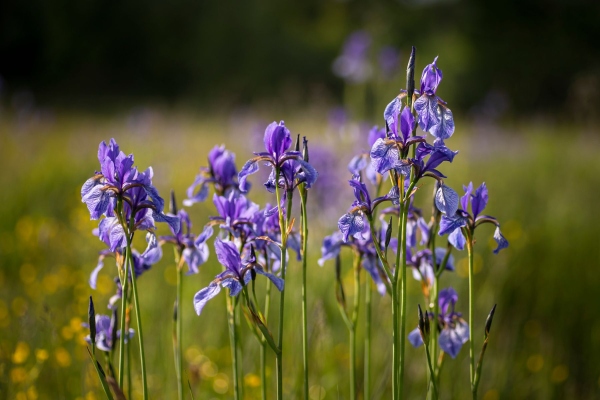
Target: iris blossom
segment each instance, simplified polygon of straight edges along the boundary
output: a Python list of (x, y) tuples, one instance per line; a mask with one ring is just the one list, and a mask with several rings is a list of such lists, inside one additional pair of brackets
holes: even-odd
[[(117, 329), (117, 313), (115, 308), (112, 313), (111, 317), (105, 315), (97, 314), (95, 316), (96, 333), (95, 342), (96, 347), (102, 351), (109, 352), (114, 350), (117, 339), (120, 338), (120, 330)], [(126, 339), (132, 338), (135, 332), (134, 330), (130, 328)], [(87, 343), (91, 344), (91, 337), (89, 335), (84, 338)], [(83, 326), (88, 327), (87, 322)]]
[(225, 271), (217, 275), (213, 281), (205, 288), (196, 293), (193, 302), (196, 313), (200, 315), (206, 303), (220, 292), (222, 287), (229, 288), (230, 296), (237, 296), (252, 278), (252, 270), (259, 274), (268, 277), (280, 292), (284, 287), (284, 281), (281, 279), (263, 270), (261, 266), (257, 264), (255, 259), (252, 255), (247, 261), (242, 261), (239, 251), (232, 242), (225, 242), (218, 239), (215, 242), (215, 252), (220, 263), (225, 267)]
[[(497, 247), (494, 251), (495, 255), (501, 250), (508, 247), (509, 243), (500, 231), (500, 224), (495, 218), (487, 215), (480, 215), (488, 203), (488, 191), (484, 182), (473, 194), (473, 187), (472, 182), (467, 186), (463, 186), (466, 194), (460, 198), (460, 208), (453, 214), (442, 215), (440, 223), (439, 235), (449, 234), (448, 240), (453, 246), (459, 250), (463, 250), (466, 243), (465, 233), (472, 237), (476, 228), (483, 223), (493, 223), (496, 227), (493, 237), (497, 243)], [(472, 213), (467, 212), (470, 204)]]
[[(103, 141), (99, 146), (98, 157), (102, 170), (85, 182), (81, 190), (82, 201), (86, 204), (90, 213), (91, 219), (95, 220), (103, 216), (107, 217), (101, 220), (98, 228), (99, 238), (105, 242), (113, 252), (126, 246), (127, 241), (123, 224), (133, 230), (147, 230), (153, 237), (155, 228), (154, 222), (167, 222), (173, 231), (179, 231), (179, 218), (168, 216), (163, 213), (164, 201), (159, 195), (157, 190), (152, 183), (153, 171), (150, 166), (145, 172), (140, 172), (133, 166), (134, 160), (133, 155), (126, 156), (119, 148), (115, 140), (111, 139), (108, 145)], [(149, 244), (148, 251), (157, 243), (155, 237), (148, 240)], [(118, 206), (122, 206), (122, 210), (117, 210)]]
[(369, 219), (373, 211), (379, 204), (385, 201), (397, 201), (398, 197), (398, 193), (397, 188), (393, 187), (387, 195), (377, 198), (372, 201), (366, 186), (361, 180), (360, 175), (355, 175), (348, 181), (353, 190), (355, 199), (351, 206), (351, 209), (338, 220), (338, 227), (343, 236), (342, 238), (344, 242), (348, 241), (350, 236), (362, 240), (364, 231), (366, 231), (365, 227), (368, 227), (368, 222), (365, 222), (364, 217), (365, 213)]
[[(292, 141), (290, 132), (285, 126), (283, 120), (278, 124), (274, 122), (267, 126), (264, 137), (265, 152), (253, 153), (257, 156), (247, 161), (238, 175), (240, 191), (247, 192), (246, 178), (259, 170), (259, 162), (264, 162), (272, 167), (272, 171), (265, 185), (269, 191), (274, 191), (276, 185), (285, 189), (286, 192), (293, 191), (296, 186), (301, 183), (306, 183), (306, 188), (310, 188), (315, 182), (318, 175), (316, 170), (306, 161), (303, 158), (302, 152), (298, 151), (289, 151)], [(276, 183), (276, 174), (279, 170), (279, 179)]]
[[(438, 340), (441, 349), (453, 358), (457, 356), (463, 344), (469, 340), (468, 324), (462, 318), (462, 314), (454, 311), (458, 296), (456, 292), (453, 288), (448, 288), (440, 291), (438, 303), (440, 310), (437, 320), (438, 326), (441, 330)], [(423, 343), (422, 338), (418, 328), (416, 328), (408, 334), (408, 341), (415, 347), (420, 347)], [(434, 313), (428, 313), (430, 318), (435, 318)]]
[[(370, 232), (367, 226), (360, 239), (352, 237), (347, 241), (343, 241), (343, 234), (340, 232), (335, 232), (331, 235), (324, 238), (321, 249), (322, 256), (318, 261), (319, 266), (323, 266), (326, 260), (334, 259), (339, 256), (342, 247), (345, 246), (352, 248), (360, 254), (362, 258), (361, 266), (368, 272), (376, 286), (379, 293), (383, 296), (387, 290), (387, 280), (376, 252), (375, 245), (371, 237)], [(381, 239), (379, 243), (385, 243)]]
[(191, 221), (188, 214), (185, 210), (180, 210), (176, 213), (182, 224), (180, 231), (172, 235), (160, 237), (160, 241), (166, 243), (170, 243), (178, 247), (181, 251), (182, 256), (189, 268), (188, 274), (195, 274), (199, 272), (199, 266), (205, 263), (209, 256), (209, 248), (206, 243), (202, 243), (197, 246), (194, 244), (195, 238), (191, 231)]
[(205, 201), (209, 189), (208, 184), (213, 184), (217, 194), (223, 196), (227, 195), (232, 190), (238, 190), (237, 174), (238, 174), (235, 164), (235, 154), (225, 149), (224, 145), (216, 146), (208, 153), (208, 167), (201, 167), (200, 172), (196, 177), (193, 183), (187, 190), (188, 199), (183, 202), (185, 206), (190, 206), (195, 203)]
[(420, 92), (415, 91), (416, 94), (421, 96), (414, 102), (414, 108), (417, 112), (419, 125), (423, 131), (428, 132), (438, 139), (444, 140), (450, 138), (454, 132), (455, 127), (452, 113), (443, 100), (436, 95), (437, 89), (442, 79), (442, 72), (437, 66), (437, 56), (431, 64), (427, 65), (422, 73)]

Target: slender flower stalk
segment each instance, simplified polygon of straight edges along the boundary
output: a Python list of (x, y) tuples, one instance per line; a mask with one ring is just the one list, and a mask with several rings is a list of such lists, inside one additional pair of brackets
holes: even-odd
[(127, 274), (127, 267), (129, 260), (129, 252), (126, 252), (126, 256), (124, 261), (124, 265), (120, 268), (119, 272), (122, 289), (121, 310), (120, 336), (119, 357), (119, 385), (122, 389), (123, 385), (125, 356), (126, 314), (127, 314), (128, 293), (129, 287), (128, 283), (129, 279), (126, 278)]
[(371, 298), (372, 290), (370, 281), (367, 279), (365, 283), (365, 333), (364, 356), (364, 399), (366, 400), (371, 398), (370, 387), (371, 363), (370, 365), (371, 353), (371, 318), (372, 320)]
[(477, 393), (475, 383), (475, 360), (474, 351), (473, 328), (474, 323), (473, 314), (474, 303), (473, 294), (473, 271), (474, 267), (472, 235), (470, 232), (467, 232), (467, 241), (468, 263), (468, 281), (469, 303), (469, 338), (470, 374), (471, 389), (473, 400), (477, 400)]
[(308, 332), (307, 309), (307, 260), (308, 238), (308, 230), (307, 209), (306, 205), (307, 201), (307, 191), (304, 183), (300, 186), (302, 237), (302, 306), (302, 326), (303, 348), (303, 362), (304, 384), (304, 399), (307, 400), (309, 396), (309, 386), (308, 355)]
[(184, 260), (180, 249), (174, 249), (175, 253), (175, 261), (177, 265), (177, 285), (176, 308), (175, 314), (176, 318), (175, 356), (178, 393), (178, 399), (183, 400), (183, 356), (182, 347), (183, 325), (182, 305), (183, 277), (183, 264)]
[(239, 375), (238, 369), (237, 332), (235, 324), (236, 324), (236, 303), (235, 299), (230, 296), (226, 297), (228, 316), (228, 321), (230, 344), (231, 349), (232, 365), (232, 375), (234, 394), (234, 400), (240, 400)]
[(361, 270), (360, 265), (361, 259), (360, 255), (355, 255), (355, 261), (353, 266), (354, 280), (354, 291), (353, 308), (351, 316), (351, 322), (349, 339), (350, 343), (350, 399), (357, 399), (356, 394), (356, 332), (360, 301), (360, 272)]
[(133, 300), (136, 316), (136, 320), (138, 335), (140, 356), (141, 372), (142, 377), (143, 399), (148, 400), (148, 394), (147, 375), (145, 359), (145, 354), (143, 340), (143, 330), (141, 320), (140, 307), (137, 288), (135, 272), (131, 255), (131, 239), (128, 235), (127, 240), (127, 253), (129, 257), (129, 270), (131, 274), (132, 288)]

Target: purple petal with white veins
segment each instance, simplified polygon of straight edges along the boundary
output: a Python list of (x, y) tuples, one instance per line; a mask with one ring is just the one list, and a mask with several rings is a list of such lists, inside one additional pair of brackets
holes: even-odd
[(451, 110), (445, 106), (439, 105), (437, 113), (438, 118), (439, 122), (431, 127), (429, 131), (434, 137), (441, 139), (448, 139), (453, 135), (455, 128), (453, 117)]
[(435, 197), (435, 204), (439, 211), (449, 216), (455, 215), (458, 209), (459, 201), (459, 197), (457, 193), (451, 188), (443, 184), (438, 188)]
[(351, 214), (349, 213), (344, 215), (339, 219), (338, 223), (338, 227), (343, 236), (343, 241), (347, 243), (349, 236), (354, 236), (361, 233), (364, 229), (365, 225), (363, 216), (357, 213)]
[(443, 76), (442, 72), (436, 65), (438, 57), (436, 56), (433, 62), (425, 67), (422, 73), (421, 80), (421, 93), (425, 93), (432, 94), (436, 92), (437, 88), (441, 81)]
[(201, 314), (202, 310), (208, 301), (216, 296), (221, 290), (221, 286), (216, 283), (211, 283), (209, 286), (201, 290), (195, 294), (193, 302), (195, 311), (196, 311), (197, 315)]
[(418, 116), (419, 125), (423, 131), (428, 132), (430, 131), (431, 127), (440, 123), (440, 118), (438, 114), (438, 102), (437, 96), (424, 94), (416, 100), (414, 104), (414, 107), (417, 112)]
[(507, 240), (502, 234), (500, 230), (499, 226), (497, 226), (493, 236), (498, 245), (496, 249), (494, 250), (494, 254), (498, 254), (499, 251), (509, 246), (509, 244)]
[(388, 142), (383, 139), (378, 139), (373, 146), (370, 153), (371, 159), (371, 164), (378, 173), (382, 174), (399, 165), (399, 152), (395, 142)]
[(92, 187), (82, 199), (82, 202), (84, 202), (88, 208), (92, 220), (96, 220), (100, 218), (108, 209), (110, 202), (111, 195), (109, 191), (103, 189), (104, 185), (97, 185)]
[(461, 227), (466, 226), (468, 221), (467, 218), (462, 216), (457, 213), (451, 219), (445, 215), (443, 215), (440, 221), (440, 226), (438, 234), (440, 236), (445, 234), (450, 233), (456, 229)]

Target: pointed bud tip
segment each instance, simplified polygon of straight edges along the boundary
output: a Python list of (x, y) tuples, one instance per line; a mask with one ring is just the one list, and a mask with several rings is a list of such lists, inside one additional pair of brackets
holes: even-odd
[(308, 142), (308, 141), (305, 135), (303, 138), (303, 151), (302, 149), (303, 155), (303, 159), (305, 162), (309, 162)]
[(410, 105), (415, 88), (414, 74), (415, 66), (416, 53), (416, 49), (413, 45), (411, 51), (407, 67), (407, 93), (408, 97), (407, 99)]
[(169, 213), (175, 215), (177, 214), (177, 208), (175, 194), (174, 190), (171, 190), (170, 204)]
[(485, 333), (486, 337), (488, 336), (491, 329), (492, 324), (497, 304), (495, 304), (491, 310), (486, 320), (485, 329)]
[(297, 138), (295, 145), (295, 151), (300, 151), (300, 133), (299, 135), (298, 133)]

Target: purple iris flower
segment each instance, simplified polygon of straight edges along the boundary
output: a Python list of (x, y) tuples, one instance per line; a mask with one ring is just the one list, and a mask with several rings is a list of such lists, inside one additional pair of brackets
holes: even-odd
[(231, 191), (227, 197), (215, 195), (213, 197), (213, 202), (218, 212), (218, 216), (212, 216), (209, 223), (205, 225), (203, 232), (196, 238), (195, 244), (200, 250), (205, 243), (214, 233), (213, 226), (218, 225), (223, 230), (235, 237), (241, 237), (245, 242), (252, 231), (253, 219), (256, 213), (259, 212), (259, 206), (246, 198), (243, 194)]
[[(258, 171), (259, 167), (259, 162), (263, 161), (272, 167), (271, 174), (265, 185), (269, 191), (275, 191), (275, 185), (285, 188), (286, 192), (291, 191), (300, 183), (305, 183), (307, 188), (310, 188), (316, 181), (318, 173), (308, 162), (304, 161), (301, 151), (289, 151), (292, 141), (290, 132), (285, 126), (283, 120), (278, 125), (275, 121), (266, 127), (264, 138), (265, 152), (254, 153), (257, 156), (247, 161), (238, 175), (240, 191), (247, 192), (246, 180), (248, 176)], [(275, 175), (277, 170), (279, 170), (279, 181), (275, 182), (276, 178)]]
[(353, 190), (355, 199), (349, 212), (343, 215), (338, 221), (338, 229), (342, 232), (344, 242), (348, 241), (349, 237), (354, 237), (358, 239), (364, 238), (362, 234), (369, 222), (365, 222), (364, 215), (370, 216), (375, 208), (381, 203), (388, 200), (393, 201), (397, 200), (399, 196), (397, 188), (393, 187), (387, 195), (379, 197), (372, 201), (366, 186), (361, 180), (360, 175), (355, 175), (348, 181)]
[[(112, 138), (108, 146), (104, 141), (99, 146), (98, 157), (102, 171), (86, 181), (81, 190), (82, 201), (86, 204), (90, 212), (91, 220), (99, 219), (103, 214), (105, 218), (99, 223), (99, 238), (105, 242), (112, 251), (125, 247), (127, 242), (124, 229), (116, 213), (116, 206), (122, 201), (124, 223), (133, 230), (146, 230), (154, 235), (154, 222), (167, 222), (173, 231), (179, 231), (179, 218), (168, 216), (163, 213), (164, 201), (159, 195), (157, 190), (152, 183), (153, 172), (151, 167), (141, 173), (133, 166), (134, 160), (132, 155), (127, 156), (120, 151), (116, 141)], [(153, 240), (149, 244), (157, 242)]]
[(232, 242), (225, 242), (218, 239), (215, 242), (215, 252), (220, 263), (225, 267), (225, 271), (217, 275), (213, 281), (205, 288), (196, 293), (194, 297), (194, 308), (199, 316), (206, 303), (220, 292), (222, 287), (229, 288), (231, 296), (236, 296), (240, 293), (244, 286), (248, 284), (252, 278), (251, 269), (260, 274), (266, 276), (276, 287), (281, 292), (284, 287), (284, 281), (280, 278), (265, 271), (263, 269), (251, 255), (247, 261), (242, 261), (239, 251)]
[[(97, 314), (95, 316), (96, 332), (95, 343), (96, 347), (102, 351), (109, 352), (114, 349), (117, 339), (120, 338), (120, 331), (117, 327), (117, 312), (115, 308), (112, 313), (111, 317), (105, 315)], [(134, 330), (130, 328), (126, 339), (132, 338), (135, 332)], [(91, 344), (91, 338), (89, 334), (85, 338), (87, 343)], [(88, 327), (88, 323), (84, 323), (84, 327)]]
[[(254, 246), (258, 252), (258, 261), (264, 265), (269, 265), (271, 271), (278, 271), (281, 264), (281, 253), (280, 248), (277, 243), (281, 243), (281, 232), (278, 213), (276, 207), (272, 208), (270, 204), (267, 204), (264, 209), (255, 213), (252, 219), (252, 223), (253, 231), (246, 243), (246, 247)], [(296, 260), (301, 261), (300, 236), (297, 232), (293, 231), (288, 235), (288, 247), (296, 253)], [(286, 256), (289, 257), (289, 251)]]
[[(468, 324), (462, 318), (462, 314), (454, 311), (455, 305), (458, 299), (456, 291), (452, 288), (448, 288), (440, 291), (438, 303), (440, 310), (437, 320), (438, 326), (441, 330), (438, 340), (441, 349), (453, 358), (457, 356), (463, 344), (469, 340)], [(420, 347), (423, 343), (418, 327), (409, 333), (408, 338), (410, 343), (415, 347)], [(432, 313), (428, 313), (430, 318), (436, 318)]]
[[(460, 208), (453, 214), (449, 214), (443, 215), (440, 224), (439, 235), (450, 234), (448, 240), (453, 246), (459, 250), (463, 250), (466, 243), (466, 239), (461, 229), (469, 230), (470, 237), (474, 234), (476, 227), (484, 223), (491, 223), (495, 225), (496, 229), (493, 236), (497, 243), (497, 247), (494, 251), (495, 255), (501, 250), (508, 247), (509, 243), (500, 231), (500, 224), (495, 218), (487, 215), (480, 215), (488, 203), (488, 191), (484, 182), (473, 194), (473, 187), (472, 182), (467, 186), (462, 186), (466, 194), (460, 198)], [(467, 210), (471, 204), (471, 215)]]
[(431, 64), (427, 65), (423, 71), (421, 79), (421, 87), (420, 92), (415, 92), (421, 96), (414, 102), (414, 107), (419, 117), (419, 125), (423, 131), (431, 133), (434, 137), (444, 140), (451, 137), (455, 129), (453, 117), (451, 110), (447, 107), (445, 102), (436, 95), (437, 89), (442, 79), (442, 71), (437, 66), (437, 56)]
[[(321, 249), (322, 256), (318, 261), (319, 266), (323, 266), (326, 260), (335, 259), (340, 253), (342, 245), (355, 249), (361, 255), (362, 259), (361, 266), (368, 272), (376, 286), (379, 293), (383, 296), (387, 290), (387, 278), (384, 273), (383, 269), (376, 252), (375, 246), (371, 237), (368, 227), (362, 234), (363, 239), (357, 239), (353, 237), (348, 241), (344, 241), (342, 233), (337, 231), (331, 235), (324, 238)], [(381, 239), (379, 243), (385, 243)]]
[(190, 206), (195, 203), (204, 201), (208, 195), (209, 184), (213, 183), (216, 194), (223, 195), (227, 195), (230, 190), (238, 190), (237, 174), (238, 174), (235, 164), (235, 154), (225, 149), (224, 145), (216, 146), (208, 153), (208, 167), (200, 167), (200, 172), (196, 177), (193, 183), (187, 190), (188, 199), (183, 201), (185, 206)]
[(201, 243), (197, 246), (194, 244), (195, 238), (191, 231), (191, 221), (188, 214), (185, 210), (180, 210), (176, 213), (182, 223), (182, 229), (177, 233), (172, 235), (160, 237), (160, 241), (163, 242), (170, 243), (178, 247), (181, 251), (182, 256), (188, 266), (188, 274), (195, 274), (199, 272), (199, 266), (205, 263), (209, 256), (209, 248), (206, 242)]

